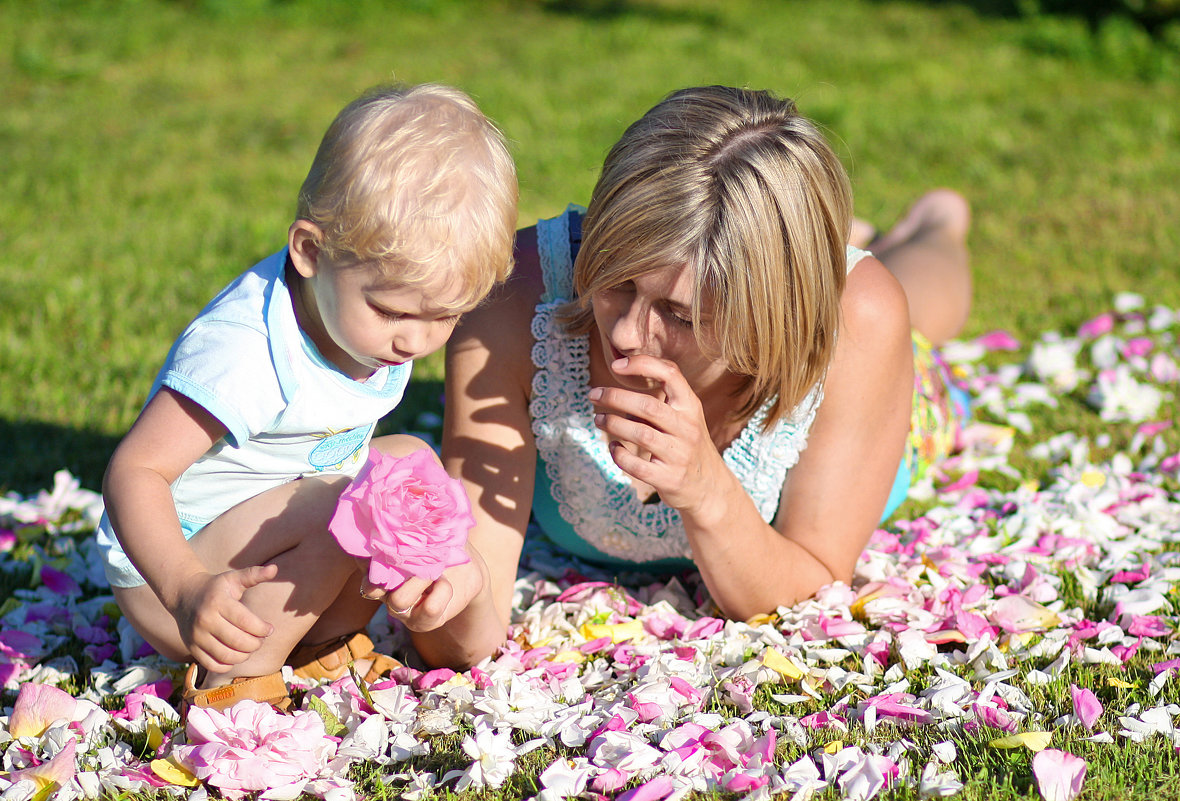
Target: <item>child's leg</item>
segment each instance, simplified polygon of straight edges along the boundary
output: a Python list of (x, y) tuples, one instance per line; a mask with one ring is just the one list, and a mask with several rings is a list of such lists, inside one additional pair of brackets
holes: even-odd
[[(259, 649), (224, 674), (208, 677), (206, 684), (212, 686), (240, 676), (261, 676), (280, 670), (291, 650), (303, 640), (318, 642), (365, 627), (379, 605), (360, 597), (361, 569), (356, 559), (340, 550), (327, 526), (347, 481), (346, 477), (305, 477), (273, 489), (236, 506), (205, 527), (190, 542), (211, 573), (273, 563), (279, 568), (275, 578), (246, 590), (241, 601), (275, 628)], [(162, 655), (181, 662), (191, 659), (175, 620), (149, 587), (145, 585), (128, 589), (116, 589), (116, 600), (133, 625)], [(374, 446), (406, 453), (425, 444), (412, 437), (374, 440)]]
[(933, 343), (940, 344), (958, 335), (966, 321), (971, 303), (971, 286), (966, 239), (970, 224), (970, 210), (965, 198), (950, 190), (940, 189), (923, 195), (893, 229), (871, 242), (869, 248), (900, 282), (907, 296), (912, 326)]

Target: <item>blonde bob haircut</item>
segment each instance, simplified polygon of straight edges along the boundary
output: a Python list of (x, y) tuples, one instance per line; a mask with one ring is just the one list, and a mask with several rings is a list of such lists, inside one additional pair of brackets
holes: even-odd
[[(833, 355), (846, 272), (846, 245), (852, 206), (850, 185), (841, 163), (816, 127), (797, 112), (793, 102), (761, 91), (713, 86), (675, 91), (629, 127), (607, 156), (583, 223), (583, 240), (575, 265), (575, 300), (563, 311), (569, 333), (587, 333), (594, 323), (590, 297), (655, 269), (687, 263), (693, 272), (695, 285), (691, 316), (701, 350), (722, 360), (730, 371), (746, 378), (733, 419), (746, 422), (769, 401), (765, 429), (796, 408), (823, 377)], [(702, 303), (711, 303), (711, 320), (707, 327), (701, 325)]]
[(505, 281), (511, 271), (518, 188), (514, 165), (501, 133), (466, 94), (450, 87), (428, 84), (411, 87), (383, 86), (372, 88), (340, 111), (326, 133), (299, 194), (297, 217), (315, 223), (324, 234), (319, 246), (327, 255), (345, 262), (377, 262), (385, 269), (392, 285), (423, 286), (445, 269), (461, 279), (463, 289), (455, 308), (475, 306), (497, 282)]

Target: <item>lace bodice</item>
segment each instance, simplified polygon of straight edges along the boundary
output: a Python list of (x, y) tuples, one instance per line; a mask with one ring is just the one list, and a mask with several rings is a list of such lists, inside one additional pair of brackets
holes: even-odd
[[(548, 501), (555, 505), (568, 530), (558, 531), (541, 519), (547, 534), (559, 544), (569, 544), (571, 535), (587, 544), (610, 560), (636, 564), (671, 559), (692, 558), (680, 514), (662, 502), (644, 503), (637, 494), (629, 477), (612, 462), (605, 437), (593, 424), (593, 411), (589, 398), (589, 344), (587, 336), (567, 336), (555, 313), (572, 295), (571, 219), (578, 225), (578, 211), (573, 207), (561, 216), (538, 223), (538, 245), (545, 289), (532, 321), (534, 375), (530, 410), (539, 459), (538, 491), (547, 486), (549, 498), (538, 498), (533, 507)], [(769, 523), (776, 513), (787, 470), (797, 463), (823, 394), (818, 385), (793, 412), (785, 416), (765, 435), (760, 432), (769, 404), (760, 409), (723, 453), (723, 459), (752, 498), (763, 519)], [(860, 258), (850, 253), (850, 265)]]

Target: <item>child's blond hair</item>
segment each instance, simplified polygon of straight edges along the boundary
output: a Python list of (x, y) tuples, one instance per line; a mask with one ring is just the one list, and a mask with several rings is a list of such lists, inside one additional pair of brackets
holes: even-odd
[(342, 110), (328, 129), (300, 192), (296, 217), (314, 222), (323, 232), (322, 251), (335, 259), (380, 263), (388, 272), (391, 283), (412, 286), (427, 284), (443, 269), (452, 269), (463, 285), (454, 305), (469, 308), (486, 295), (495, 283), (505, 280), (511, 270), (518, 187), (514, 165), (501, 133), (466, 94), (450, 87), (428, 84), (411, 87), (381, 86), (369, 90)]
[[(748, 379), (734, 419), (746, 421), (766, 402), (774, 399), (763, 425), (767, 428), (795, 408), (823, 377), (833, 355), (846, 276), (846, 238), (851, 219), (851, 190), (844, 169), (819, 130), (797, 112), (793, 103), (762, 91), (713, 86), (675, 91), (631, 126), (608, 155), (584, 219), (582, 244), (575, 265), (575, 300), (565, 310), (570, 333), (586, 333), (594, 323), (590, 296), (662, 267), (688, 264), (694, 275), (693, 319), (700, 347), (722, 359), (729, 370)], [(701, 335), (701, 299), (714, 301), (708, 337)]]

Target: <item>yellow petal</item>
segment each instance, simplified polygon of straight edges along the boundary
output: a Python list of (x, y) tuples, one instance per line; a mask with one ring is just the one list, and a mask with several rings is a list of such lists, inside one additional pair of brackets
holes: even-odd
[(805, 673), (801, 670), (789, 659), (772, 647), (768, 647), (762, 656), (762, 665), (775, 671), (785, 678), (792, 680), (797, 680), (804, 677)]
[(577, 650), (563, 650), (550, 657), (549, 661), (557, 663), (574, 663), (578, 664), (583, 663), (586, 659), (585, 653)]
[(158, 750), (162, 744), (164, 739), (162, 731), (156, 723), (153, 722), (148, 724), (146, 731), (147, 735), (147, 744), (152, 751)]
[(824, 752), (830, 755), (834, 755), (844, 748), (842, 741), (836, 740), (830, 742), (824, 746)]
[(749, 618), (746, 622), (746, 624), (752, 627), (757, 627), (765, 624), (774, 622), (776, 620), (776, 616), (771, 614), (759, 614)]
[(992, 748), (1003, 749), (1026, 747), (1031, 751), (1038, 752), (1044, 749), (1050, 744), (1052, 737), (1052, 732), (1040, 731), (1031, 731), (1016, 734), (990, 741), (987, 745)]
[(171, 784), (189, 787), (195, 787), (199, 785), (199, 780), (183, 766), (174, 761), (171, 755), (165, 758), (151, 760), (150, 769), (161, 779)]
[(625, 623), (613, 624), (596, 624), (588, 623), (583, 625), (580, 630), (583, 636), (589, 641), (595, 640), (604, 637), (609, 637), (613, 643), (620, 643), (634, 638), (644, 632), (642, 621), (634, 620)]
[(1086, 470), (1081, 474), (1080, 479), (1081, 483), (1086, 486), (1092, 488), (1098, 488), (1103, 486), (1106, 482), (1106, 478), (1104, 474), (1096, 470)]
[(854, 618), (862, 621), (866, 619), (866, 615), (865, 606), (869, 603), (882, 595), (884, 591), (882, 588), (868, 593), (858, 598), (850, 607), (850, 612)]
[(1127, 689), (1132, 689), (1136, 687), (1136, 685), (1116, 677), (1108, 677), (1107, 680), (1108, 685), (1113, 687)]

